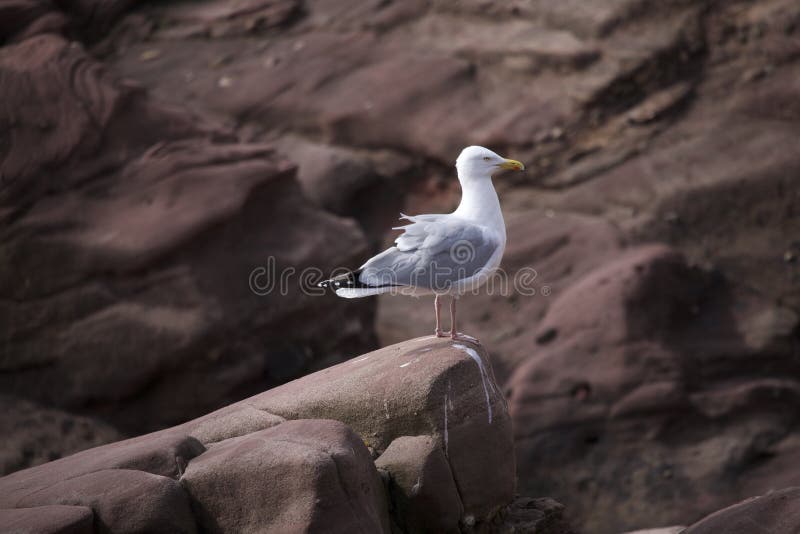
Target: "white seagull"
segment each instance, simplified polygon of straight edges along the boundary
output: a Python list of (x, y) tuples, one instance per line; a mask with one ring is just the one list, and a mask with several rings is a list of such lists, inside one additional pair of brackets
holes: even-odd
[[(319, 287), (332, 287), (340, 297), (355, 298), (386, 293), (397, 293), (416, 296), (434, 294), (436, 324), (434, 333), (436, 337), (450, 337), (455, 340), (477, 342), (477, 339), (458, 332), (456, 325), (456, 302), (460, 296), (483, 285), (499, 267), (506, 243), (506, 230), (498, 197), (492, 182), (492, 175), (500, 170), (524, 170), (524, 165), (518, 161), (504, 158), (484, 147), (470, 146), (463, 150), (456, 161), (457, 174), (462, 190), (462, 199), (457, 209), (451, 214), (400, 215), (410, 223), (393, 229), (404, 231), (395, 241), (395, 245), (370, 259), (358, 269), (320, 283)], [(441, 296), (450, 295), (451, 331), (444, 334), (440, 325)]]

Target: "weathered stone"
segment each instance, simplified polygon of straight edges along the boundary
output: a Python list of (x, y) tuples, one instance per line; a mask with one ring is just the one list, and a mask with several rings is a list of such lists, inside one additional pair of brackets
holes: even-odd
[(113, 427), (99, 420), (88, 417), (74, 415), (64, 411), (45, 407), (17, 398), (0, 395), (0, 433), (3, 437), (4, 446), (0, 450), (0, 475), (60, 458), (84, 449), (89, 446), (95, 446), (124, 438)]
[(564, 517), (564, 506), (549, 498), (538, 498), (516, 497), (512, 503), (502, 511), (500, 516), (491, 523), (477, 525), (475, 533), (500, 534), (513, 534), (519, 532), (530, 532), (538, 534), (577, 534), (571, 525), (569, 520)]
[[(763, 458), (772, 456), (794, 424), (791, 406), (800, 406), (800, 383), (787, 379), (795, 365), (788, 351), (774, 352), (773, 371), (784, 369), (782, 374), (763, 379), (745, 364), (759, 346), (781, 347), (775, 336), (786, 335), (773, 304), (728, 293), (725, 282), (706, 271), (688, 265), (679, 253), (662, 246), (645, 246), (630, 250), (585, 276), (558, 296), (536, 328), (541, 340), (549, 332), (557, 332), (516, 370), (508, 385), (521, 473), (537, 473), (519, 483), (529, 495), (549, 490), (555, 498), (566, 502), (575, 492), (603, 486), (604, 511), (594, 509), (585, 527), (593, 531), (619, 530), (626, 525), (644, 526), (679, 522), (725, 504), (728, 496), (698, 491), (699, 487), (722, 486), (733, 471), (750, 483), (730, 491), (737, 495), (778, 483), (790, 485), (797, 479), (786, 474), (776, 477), (780, 462), (768, 468)], [(743, 331), (755, 331), (756, 324), (742, 318), (766, 317), (758, 334), (743, 336)], [(586, 515), (579, 498), (571, 503), (578, 516)], [(627, 512), (623, 520), (613, 509), (622, 505)], [(675, 503), (673, 508), (664, 508), (662, 498)], [(797, 445), (786, 442), (787, 456)], [(657, 487), (659, 499), (651, 497)]]
[[(3, 142), (0, 199), (2, 258), (0, 265), (0, 390), (43, 405), (103, 418), (124, 433), (139, 433), (175, 424), (294, 377), (320, 364), (375, 346), (370, 330), (365, 326), (371, 314), (370, 303), (315, 298), (303, 289), (300, 271), (310, 267), (324, 272), (362, 256), (367, 242), (355, 223), (327, 213), (307, 201), (294, 177), (295, 167), (268, 145), (240, 143), (230, 132), (150, 99), (145, 91), (115, 77), (77, 43), (48, 32), (0, 48), (0, 77), (7, 98), (0, 119), (8, 135)], [(123, 2), (92, 8), (90, 1), (70, 9), (90, 21)], [(278, 277), (289, 266), (296, 272), (279, 287)]]
[(50, 505), (31, 508), (0, 509), (0, 525), (4, 532), (19, 534), (94, 534), (93, 519), (93, 513), (91, 508), (81, 506)]
[(283, 423), (274, 427), (216, 443), (208, 452), (192, 460), (180, 482), (191, 496), (193, 509), (204, 532), (239, 532), (243, 533), (309, 531), (342, 532), (390, 532), (383, 487), (368, 450), (359, 437), (343, 424), (335, 421), (301, 420)]
[(179, 484), (173, 479), (140, 471), (124, 469), (111, 469), (98, 471), (58, 481), (33, 493), (18, 498), (15, 505), (24, 508), (56, 504), (87, 507), (94, 511), (96, 530), (101, 533), (116, 534), (131, 534), (141, 532), (187, 534), (196, 532), (195, 520), (191, 512), (189, 500)]
[(800, 488), (794, 487), (775, 491), (765, 495), (749, 499), (714, 513), (687, 528), (684, 534), (714, 534), (718, 533), (733, 534), (750, 534), (754, 532), (767, 532), (771, 534), (791, 534), (800, 531)]
[(65, 480), (76, 480), (80, 477), (99, 471), (110, 472), (117, 470), (139, 470), (162, 477), (179, 477), (190, 460), (206, 449), (195, 439), (180, 433), (167, 431), (110, 444), (88, 450), (48, 463), (13, 473), (0, 479), (0, 507), (11, 507), (20, 505), (20, 500), (30, 495), (38, 495)]
[[(0, 5), (1, 77), (6, 105), (0, 120), (2, 189), (0, 252), (0, 334), (2, 344), (0, 389), (50, 407), (107, 419), (131, 433), (173, 424), (359, 352), (372, 342), (370, 304), (295, 296), (253, 299), (239, 281), (268, 254), (284, 258), (277, 268), (357, 266), (368, 254), (354, 224), (318, 214), (289, 183), (272, 175), (283, 164), (260, 143), (275, 140), (291, 155), (307, 144), (367, 159), (386, 149), (416, 162), (412, 175), (395, 197), (392, 183), (336, 165), (331, 173), (343, 196), (324, 195), (357, 216), (374, 248), (403, 200), (405, 213), (449, 212), (459, 196), (450, 164), (462, 146), (478, 142), (526, 163), (527, 172), (496, 179), (510, 231), (504, 266), (513, 275), (533, 267), (535, 296), (518, 292), (461, 301), (462, 328), (486, 341), (502, 384), (511, 374), (518, 448), (538, 457), (519, 471), (523, 493), (558, 496), (587, 531), (604, 534), (695, 519), (741, 498), (800, 483), (794, 464), (800, 447), (795, 416), (798, 393), (796, 355), (800, 293), (798, 103), (800, 3), (790, 0), (747, 2), (619, 0), (434, 1), (295, 0), (142, 4), (109, 35), (108, 26), (132, 1), (61, 2), (17, 0)], [(627, 285), (642, 287), (635, 275), (609, 279), (610, 288), (583, 284), (589, 271), (608, 275), (621, 248), (666, 241), (704, 271), (699, 280), (680, 267), (645, 276), (648, 296), (620, 307)], [(431, 306), (413, 299), (381, 298), (378, 328), (384, 344), (430, 332)], [(196, 429), (207, 443), (276, 423), (268, 413), (244, 409), (227, 421)], [(138, 168), (132, 163), (162, 141), (166, 160), (187, 162), (166, 171), (152, 160)], [(154, 104), (156, 99), (178, 105), (211, 126)], [(681, 304), (686, 289), (700, 296), (688, 307)], [(231, 191), (204, 170), (230, 177)], [(149, 174), (161, 176), (162, 186), (148, 186)]]
[[(246, 403), (289, 419), (325, 418), (339, 420), (350, 426), (377, 452), (384, 452), (393, 440), (402, 436), (431, 435), (447, 456), (466, 513), (479, 519), (491, 515), (499, 508), (512, 500), (514, 492), (514, 453), (511, 438), (511, 427), (504, 397), (497, 386), (486, 353), (482, 347), (427, 337), (390, 346), (307, 376), (248, 399)], [(476, 461), (476, 458), (491, 458), (491, 461)]]
[(246, 404), (239, 404), (234, 406), (227, 407), (174, 428), (172, 431), (183, 432), (195, 438), (205, 445), (216, 443), (230, 438), (237, 437), (273, 427), (285, 421), (283, 418), (258, 409)]
[(623, 534), (679, 534), (685, 531), (686, 527), (684, 526), (674, 526), (672, 527), (657, 528), (651, 529), (647, 529), (632, 531)]
[(459, 532), (458, 525), (463, 513), (463, 507), (446, 456), (435, 439), (430, 436), (403, 436), (394, 440), (380, 457), (374, 462), (377, 468), (386, 472), (389, 477), (389, 494), (393, 508), (392, 514), (397, 524), (406, 532), (412, 533), (423, 532)]

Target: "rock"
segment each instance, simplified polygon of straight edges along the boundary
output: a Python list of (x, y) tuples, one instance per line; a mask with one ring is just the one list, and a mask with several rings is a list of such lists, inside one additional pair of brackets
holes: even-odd
[[(496, 385), (488, 357), (482, 348), (433, 338), (419, 338), (401, 344), (390, 346), (307, 376), (250, 398), (248, 404), (288, 419), (323, 418), (341, 420), (359, 434), (371, 448), (382, 454), (397, 437), (430, 435), (445, 452), (466, 513), (482, 520), (513, 499), (515, 467), (510, 422), (504, 398)], [(479, 461), (475, 458), (492, 458), (491, 462)]]
[(402, 206), (404, 191), (414, 174), (420, 171), (410, 159), (392, 151), (358, 151), (347, 148), (309, 142), (300, 137), (288, 136), (276, 141), (276, 146), (298, 165), (297, 177), (306, 195), (318, 205), (335, 214), (355, 218), (360, 224), (369, 241), (371, 248), (381, 248), (386, 228), (393, 226), (397, 219), (397, 215)]
[(744, 534), (756, 531), (768, 532), (772, 534), (787, 534), (797, 532), (800, 527), (800, 510), (797, 505), (800, 501), (800, 488), (794, 487), (771, 492), (765, 495), (749, 499), (714, 513), (689, 527), (685, 530), (685, 534), (707, 534), (723, 532), (727, 534)]
[(173, 430), (184, 433), (195, 438), (206, 446), (231, 438), (270, 428), (284, 422), (284, 418), (278, 416), (246, 404), (227, 407), (181, 425)]
[(54, 4), (41, 0), (16, 0), (5, 3), (0, 9), (0, 17), (3, 21), (0, 25), (0, 38), (3, 42), (12, 41), (21, 41), (29, 37), (44, 33), (66, 33), (94, 40), (108, 32), (112, 23), (116, 21), (132, 4), (131, 0), (82, 0), (65, 4)]
[(389, 494), (392, 505), (392, 515), (396, 522), (404, 532), (458, 532), (459, 521), (463, 514), (463, 507), (446, 457), (434, 438), (430, 436), (402, 436), (394, 440), (375, 463), (378, 470), (387, 472), (389, 479)]
[[(518, 447), (538, 457), (521, 463), (520, 485), (526, 494), (555, 496), (574, 512), (581, 527), (599, 534), (693, 521), (741, 498), (799, 484), (793, 461), (800, 449), (800, 437), (792, 418), (798, 392), (796, 354), (800, 301), (797, 121), (799, 5), (787, 0), (742, 3), (632, 0), (488, 2), (371, 2), (308, 0), (140, 4), (107, 34), (129, 2), (15, 0), (0, 5), (0, 78), (8, 104), (0, 115), (1, 159), (0, 243), (0, 340), (0, 388), (49, 409), (75, 411), (132, 433), (172, 425), (373, 347), (372, 304), (290, 296), (255, 300), (240, 282), (274, 254), (277, 268), (356, 266), (383, 242), (400, 203), (406, 213), (451, 211), (458, 196), (451, 162), (464, 144), (485, 144), (526, 163), (526, 173), (496, 179), (510, 231), (504, 266), (512, 277), (524, 273), (536, 294), (493, 295), (461, 301), (462, 325), (492, 348), (494, 371), (515, 404)], [(377, 329), (384, 344), (431, 332), (430, 305), (416, 300), (380, 298)], [(323, 204), (358, 218), (367, 239), (353, 223), (321, 212), (292, 181), (290, 165), (271, 149), (303, 153), (324, 163), (301, 181), (332, 177)], [(272, 426), (283, 417), (249, 406), (197, 425), (196, 435), (208, 443)], [(658, 270), (638, 277), (619, 265), (624, 248), (665, 243), (687, 260), (648, 259)], [(372, 167), (377, 155), (388, 153), (414, 163), (407, 176)], [(309, 221), (296, 235), (317, 239), (287, 248), (285, 236), (298, 220)], [(618, 275), (603, 286), (584, 285), (591, 272)], [(146, 155), (159, 142), (172, 172)], [(327, 161), (329, 153), (344, 156), (348, 165)], [(647, 290), (638, 299), (625, 285)]]
[[(367, 324), (372, 313), (370, 303), (318, 298), (307, 288), (337, 266), (352, 263), (365, 255), (366, 241), (355, 223), (326, 213), (308, 201), (295, 180), (295, 168), (269, 145), (240, 143), (230, 132), (154, 102), (142, 89), (117, 79), (80, 46), (51, 33), (32, 37), (0, 48), (0, 73), (9, 98), (0, 116), (11, 132), (3, 157), (0, 208), (3, 219), (0, 277), (0, 338), (3, 342), (0, 387), (10, 395), (46, 406), (104, 419), (125, 435), (176, 424), (328, 363), (342, 360), (352, 350), (372, 348), (375, 341)], [(98, 443), (88, 437), (79, 447)]]
[(220, 442), (191, 462), (181, 482), (191, 498), (196, 516), (203, 532), (287, 532), (291, 531), (370, 532), (390, 532), (389, 521), (383, 487), (366, 447), (356, 434), (342, 423), (318, 420), (289, 421), (271, 428)]
[(0, 451), (0, 475), (57, 459), (92, 446), (95, 446), (121, 439), (123, 436), (109, 425), (93, 418), (74, 415), (60, 410), (49, 409), (21, 399), (0, 395), (0, 403), (4, 407), (0, 414), (0, 433), (4, 438), (4, 446)]
[[(599, 58), (599, 50), (568, 31), (555, 30), (521, 18), (514, 20), (480, 20), (435, 13), (420, 20), (410, 28), (411, 36), (404, 34), (403, 41), (413, 38), (417, 46), (424, 46), (467, 58), (482, 64), (504, 61), (507, 66), (510, 60), (524, 64), (526, 72), (538, 72), (545, 69), (558, 69), (583, 68)], [(450, 39), (443, 40), (438, 37), (444, 34), (452, 35)]]
[(476, 531), (481, 532), (509, 534), (520, 532), (530, 532), (540, 534), (576, 534), (569, 522), (564, 517), (564, 506), (549, 498), (530, 498), (518, 496), (502, 513), (501, 520)]
[[(205, 451), (205, 447), (195, 439), (175, 431), (143, 436), (91, 449), (48, 463), (13, 473), (0, 479), (0, 507), (15, 507), (27, 496), (45, 494), (49, 489), (66, 480), (73, 480), (101, 471), (110, 473), (115, 470), (140, 471), (164, 478), (178, 478), (184, 471), (187, 464), (191, 459)], [(100, 481), (108, 479), (100, 477)]]
[(134, 470), (122, 469), (110, 469), (97, 471), (72, 478), (60, 480), (48, 487), (20, 498), (15, 502), (15, 506), (24, 508), (55, 504), (90, 507), (94, 511), (98, 531), (105, 533), (133, 533), (140, 532), (167, 533), (196, 533), (195, 520), (191, 513), (188, 499), (178, 483), (170, 478)]
[(187, 26), (193, 29), (192, 33), (183, 32), (177, 35), (184, 38), (198, 36), (219, 38), (223, 37), (227, 38), (260, 32), (287, 24), (298, 15), (302, 4), (297, 0), (246, 0), (232, 5), (206, 3), (200, 6), (185, 5), (165, 11), (161, 16), (164, 25), (168, 27)]
[(669, 527), (639, 530), (635, 531), (631, 531), (623, 534), (679, 534), (685, 531), (686, 527), (684, 526), (672, 526), (674, 527)]
[(651, 96), (646, 100), (628, 112), (628, 121), (634, 124), (644, 124), (661, 118), (666, 114), (673, 111), (687, 100), (692, 89), (690, 85), (686, 83), (679, 83), (674, 86), (670, 87)]
[[(421, 338), (367, 354), (288, 383), (179, 426), (81, 452), (0, 478), (0, 508), (25, 508), (58, 504), (90, 507), (101, 531), (245, 532), (303, 530), (391, 532), (388, 502), (392, 503), (394, 524), (410, 531), (458, 531), (464, 524), (483, 532), (501, 523), (515, 490), (514, 454), (509, 415), (483, 347), (433, 338)], [(558, 515), (554, 503), (533, 519)], [(388, 487), (384, 486), (377, 469), (387, 473)]]
[(50, 505), (31, 508), (0, 509), (0, 524), (6, 532), (12, 532), (16, 534), (91, 534), (95, 532), (93, 525), (93, 513), (91, 508), (80, 506)]
[[(774, 304), (733, 292), (726, 282), (710, 273), (688, 266), (682, 256), (664, 246), (645, 246), (632, 249), (570, 286), (552, 303), (538, 327), (539, 334), (558, 332), (513, 373), (509, 386), (520, 473), (536, 473), (536, 477), (520, 478), (520, 488), (529, 495), (549, 491), (584, 517), (590, 504), (581, 495), (602, 490), (604, 513), (594, 507), (583, 527), (592, 531), (619, 531), (627, 525), (669, 524), (699, 516), (733, 496), (764, 486), (766, 472), (778, 473), (780, 461), (766, 468), (767, 458), (781, 457), (779, 445), (790, 432), (794, 421), (785, 409), (800, 402), (800, 383), (783, 378), (794, 365), (790, 350), (778, 349), (769, 372), (754, 374), (744, 362), (758, 349), (743, 334), (747, 317), (774, 316)], [(723, 484), (732, 475), (741, 481), (724, 496), (699, 493), (697, 488)], [(663, 498), (673, 502), (672, 510), (663, 509)], [(773, 476), (770, 483), (792, 480)], [(613, 509), (625, 509), (623, 521)], [(784, 332), (769, 325), (769, 332)]]

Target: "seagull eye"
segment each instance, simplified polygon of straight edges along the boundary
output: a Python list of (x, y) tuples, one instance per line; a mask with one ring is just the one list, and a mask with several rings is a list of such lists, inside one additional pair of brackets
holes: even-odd
[(482, 158), (484, 159), (482, 160), (486, 161), (490, 161), (491, 159), (491, 157), (486, 156)]

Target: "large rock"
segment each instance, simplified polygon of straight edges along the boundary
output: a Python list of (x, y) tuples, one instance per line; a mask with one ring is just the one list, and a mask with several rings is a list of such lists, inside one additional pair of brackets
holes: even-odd
[[(447, 456), (466, 513), (480, 519), (489, 516), (513, 498), (515, 486), (515, 467), (510, 421), (505, 400), (496, 384), (488, 358), (482, 347), (427, 337), (387, 347), (313, 374), (255, 396), (243, 402), (289, 419), (316, 418), (336, 419), (349, 425), (378, 453), (385, 451), (396, 438), (403, 436), (431, 435)], [(491, 458), (491, 462), (475, 462), (476, 458)]]
[(269, 429), (222, 441), (190, 463), (181, 481), (191, 498), (196, 516), (204, 532), (235, 532), (239, 533), (308, 531), (313, 532), (389, 532), (390, 528), (383, 486), (366, 447), (359, 437), (343, 423), (320, 420), (301, 420), (284, 423)]
[[(512, 277), (522, 272), (535, 292), (462, 300), (462, 328), (489, 343), (498, 376), (511, 396), (523, 392), (517, 431), (564, 419), (575, 440), (555, 438), (539, 455), (568, 454), (572, 483), (525, 459), (520, 478), (527, 490), (564, 499), (589, 531), (611, 532), (691, 521), (744, 497), (798, 484), (793, 466), (800, 438), (791, 417), (797, 368), (800, 244), (797, 79), (800, 8), (794, 0), (745, 2), (618, 0), (488, 3), (482, 0), (378, 2), (308, 0), (141, 4), (106, 36), (105, 31), (130, 1), (49, 2), (21, 0), (0, 5), (0, 36), (19, 59), (1, 73), (3, 86), (60, 106), (9, 104), (18, 150), (3, 159), (2, 221), (23, 222), (29, 202), (88, 184), (107, 169), (125, 168), (156, 141), (203, 137), (197, 129), (213, 131), (211, 145), (234, 143), (233, 132), (256, 148), (239, 159), (252, 162), (267, 141), (300, 158), (300, 178), (325, 209), (357, 216), (375, 249), (402, 199), (407, 213), (450, 211), (459, 197), (451, 162), (464, 144), (483, 143), (526, 162), (527, 173), (496, 179), (510, 231), (505, 266)], [(3, 294), (2, 325), (13, 325), (2, 350), (29, 362), (15, 369), (34, 377), (41, 363), (85, 351), (135, 360), (129, 383), (111, 378), (105, 392), (97, 380), (87, 384), (100, 401), (79, 407), (108, 405), (108, 388), (125, 392), (125, 400), (114, 399), (114, 423), (165, 425), (258, 390), (360, 350), (370, 335), (369, 309), (356, 321), (350, 305), (330, 299), (262, 299), (263, 308), (290, 313), (262, 343), (262, 322), (249, 328), (222, 327), (210, 309), (240, 325), (261, 312), (219, 277), (197, 279), (197, 267), (229, 256), (219, 239), (201, 231), (193, 242), (210, 242), (208, 255), (175, 257), (176, 244), (156, 260), (149, 254), (76, 277), (71, 258), (84, 259), (70, 244), (67, 256), (48, 244), (20, 250), (15, 257), (41, 258), (30, 284), (13, 273), (14, 293)], [(696, 308), (655, 289), (620, 313), (625, 288), (612, 281), (613, 292), (584, 285), (590, 272), (609, 274), (622, 247), (665, 241), (710, 275), (674, 268), (680, 282), (663, 282), (679, 296), (690, 286)], [(65, 90), (45, 74), (54, 70), (42, 57), (51, 33), (83, 39), (110, 70), (142, 84), (158, 97), (220, 126), (199, 126), (182, 112), (160, 109), (134, 89), (91, 82), (102, 75), (76, 42), (61, 56), (78, 87)], [(386, 344), (430, 332), (430, 306), (411, 299), (385, 298), (378, 303), (378, 331)], [(368, 251), (341, 252), (361, 241), (336, 219), (324, 218), (302, 232), (321, 236), (309, 249), (332, 251), (318, 265), (360, 265)], [(89, 208), (85, 218), (54, 217), (25, 232), (37, 239), (52, 231), (61, 244), (60, 224), (95, 220), (94, 200), (106, 193), (104, 184), (77, 197), (73, 211)], [(197, 434), (216, 441), (244, 429), (267, 428), (279, 419), (244, 408), (221, 430), (209, 422)], [(385, 152), (413, 162), (413, 177), (371, 165)], [(84, 340), (122, 333), (123, 343), (87, 348)], [(102, 246), (104, 232), (89, 232), (94, 247), (120, 259), (120, 247)], [(662, 436), (644, 452), (634, 442), (655, 426)], [(42, 307), (12, 295), (41, 286)], [(673, 457), (692, 466), (684, 486), (672, 468)], [(154, 356), (152, 348), (181, 356), (173, 366)], [(671, 308), (691, 319), (680, 325), (663, 320)], [(45, 178), (9, 181), (21, 168)], [(142, 212), (126, 206), (132, 226), (143, 225)], [(104, 360), (77, 357), (61, 370)], [(257, 201), (269, 211), (280, 189)], [(599, 371), (596, 380), (562, 360)], [(531, 447), (537, 436), (517, 435), (523, 450)], [(103, 153), (92, 165), (77, 164), (98, 149)], [(267, 248), (238, 227), (231, 233)], [(98, 136), (84, 125), (112, 125)], [(154, 237), (175, 238), (160, 225)], [(595, 432), (597, 423), (621, 440)], [(48, 292), (65, 281), (70, 292)], [(227, 161), (220, 172), (239, 175)], [(287, 332), (302, 332), (283, 345)], [(36, 392), (38, 403), (55, 403)], [(224, 280), (242, 275), (233, 268)], [(246, 221), (257, 226), (260, 212)]]
[(479, 525), (475, 532), (491, 534), (512, 534), (520, 532), (542, 534), (578, 534), (572, 525), (572, 521), (566, 517), (564, 506), (550, 498), (531, 498), (518, 496), (508, 507), (503, 510), (501, 516), (488, 525)]
[(749, 534), (755, 532), (767, 532), (771, 534), (788, 534), (798, 532), (800, 528), (800, 488), (794, 487), (772, 492), (762, 496), (752, 498), (714, 513), (691, 526), (683, 532), (687, 534), (710, 534), (714, 533), (737, 534)]
[(444, 452), (431, 436), (403, 436), (394, 440), (374, 464), (380, 470), (386, 472), (389, 478), (389, 494), (393, 508), (392, 513), (400, 528), (407, 532), (458, 532), (459, 521), (463, 514), (463, 507)]
[(97, 532), (107, 534), (132, 534), (141, 532), (187, 534), (197, 532), (195, 520), (191, 512), (189, 500), (179, 484), (174, 479), (136, 470), (120, 469), (98, 471), (59, 481), (34, 493), (23, 496), (16, 501), (15, 506), (22, 508), (37, 507), (56, 504), (87, 507), (93, 510)]
[[(42, 494), (57, 495), (51, 488), (66, 481), (80, 478), (101, 471), (106, 473), (105, 477), (113, 477), (113, 471), (123, 470), (131, 472), (142, 472), (166, 479), (178, 478), (184, 471), (189, 461), (206, 450), (204, 446), (194, 438), (177, 431), (169, 431), (139, 437), (91, 449), (48, 463), (13, 473), (0, 479), (0, 507), (16, 507), (29, 496)], [(108, 479), (100, 477), (100, 481)]]
[[(783, 340), (797, 326), (797, 318), (764, 300), (736, 292), (721, 277), (687, 265), (681, 255), (663, 245), (635, 248), (584, 277), (556, 298), (536, 330), (544, 342), (515, 372), (508, 385), (520, 468), (520, 486), (527, 495), (549, 491), (585, 517), (584, 528), (593, 532), (617, 532), (628, 526), (643, 527), (691, 521), (731, 501), (776, 485), (791, 485), (798, 474), (785, 468), (798, 447), (792, 435), (800, 394), (800, 383), (793, 379), (796, 359)], [(702, 490), (707, 487), (727, 488), (712, 493)], [(759, 353), (762, 363), (752, 363)]]
[(30, 466), (54, 460), (87, 448), (121, 439), (123, 436), (111, 426), (93, 418), (75, 415), (59, 410), (46, 408), (24, 400), (7, 396), (0, 396), (0, 403), (4, 407), (0, 412), (0, 433), (3, 437), (4, 446), (0, 451), (0, 472), (7, 473)]
[(19, 534), (94, 534), (93, 520), (94, 516), (91, 508), (82, 506), (49, 505), (30, 508), (0, 509), (0, 523), (4, 531)]
[[(59, 504), (90, 508), (100, 531), (246, 532), (307, 530), (314, 532), (391, 532), (388, 503), (392, 503), (393, 524), (409, 531), (458, 531), (461, 527), (481, 532), (504, 532), (516, 524), (561, 525), (561, 506), (539, 502), (533, 507), (514, 501), (515, 467), (510, 418), (483, 347), (434, 338), (421, 338), (367, 354), (288, 383), (179, 426), (81, 452), (0, 478), (0, 509), (28, 508)], [(385, 472), (386, 488), (377, 469)]]
[[(124, 433), (140, 432), (175, 424), (344, 357), (353, 351), (373, 347), (370, 303), (318, 298), (305, 289), (335, 267), (356, 262), (367, 251), (364, 236), (355, 223), (324, 212), (306, 199), (295, 179), (295, 167), (267, 145), (241, 143), (229, 132), (153, 102), (144, 91), (114, 78), (79, 45), (52, 34), (42, 34), (0, 48), (0, 76), (7, 100), (0, 114), (9, 134), (2, 157), (0, 277), (0, 386), (4, 393), (42, 405), (102, 418)], [(29, 458), (8, 467), (27, 466), (43, 452), (33, 451)], [(90, 437), (73, 449), (98, 443)]]
[(275, 141), (276, 147), (298, 165), (297, 178), (308, 198), (334, 214), (353, 217), (357, 220), (367, 236), (371, 248), (378, 249), (383, 244), (386, 228), (394, 226), (409, 184), (419, 180), (420, 167), (411, 159), (391, 150), (367, 151), (312, 142), (298, 136), (285, 136)]

